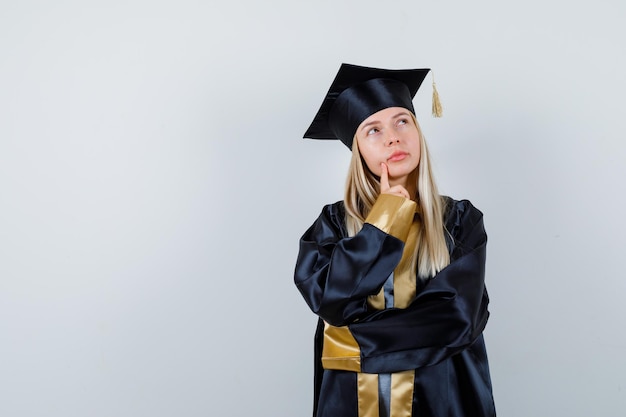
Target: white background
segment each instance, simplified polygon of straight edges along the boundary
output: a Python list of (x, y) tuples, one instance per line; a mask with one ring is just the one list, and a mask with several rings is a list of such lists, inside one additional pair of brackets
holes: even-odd
[(624, 268), (626, 149), (624, 99), (626, 91), (626, 3), (620, 0), (572, 1), (277, 1), (0, 1), (0, 416), (309, 416), (312, 408), (312, 344), (315, 319), (292, 283), (299, 237), (327, 203), (341, 199), (349, 153), (340, 142), (301, 140), (341, 62), (389, 68), (433, 67), (444, 108), (443, 119), (430, 118), (430, 76), (414, 102), (430, 146), (441, 191), (456, 198), (468, 198), (484, 212), (489, 235), (488, 276), (492, 314), (486, 333), (497, 409), (501, 416), (624, 416), (626, 412), (626, 283)]

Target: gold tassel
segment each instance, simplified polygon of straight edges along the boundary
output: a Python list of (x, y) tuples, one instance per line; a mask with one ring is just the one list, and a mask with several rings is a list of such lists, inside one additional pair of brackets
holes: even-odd
[[(435, 117), (442, 117), (443, 109), (440, 100), (439, 96), (434, 79), (434, 74), (433, 76), (433, 80), (432, 85), (433, 89), (432, 106), (432, 115)], [(431, 73), (432, 75), (432, 70)]]

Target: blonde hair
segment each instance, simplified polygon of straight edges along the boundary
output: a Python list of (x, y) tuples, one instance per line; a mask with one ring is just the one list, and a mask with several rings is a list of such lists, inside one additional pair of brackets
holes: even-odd
[[(423, 134), (415, 116), (411, 114), (418, 131), (420, 142), (420, 161), (418, 167), (417, 190), (416, 201), (421, 219), (416, 248), (412, 261), (417, 270), (418, 278), (425, 279), (432, 277), (450, 263), (450, 258), (446, 243), (443, 217), (445, 208), (443, 198), (439, 195), (431, 168), (429, 152)], [(344, 201), (346, 212), (346, 227), (349, 235), (353, 236), (361, 229), (366, 218), (380, 193), (380, 181), (367, 167), (359, 152), (356, 135), (354, 136), (352, 150), (352, 156), (346, 182)]]

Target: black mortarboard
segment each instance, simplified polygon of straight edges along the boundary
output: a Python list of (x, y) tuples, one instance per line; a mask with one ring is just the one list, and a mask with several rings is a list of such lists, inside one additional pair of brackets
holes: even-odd
[(388, 107), (400, 107), (405, 108), (415, 113), (412, 100), (430, 69), (389, 70), (352, 65), (343, 63), (340, 68), (321, 106), (312, 123), (305, 133), (303, 138), (320, 139), (338, 139), (351, 149), (354, 135), (359, 125), (369, 116)]

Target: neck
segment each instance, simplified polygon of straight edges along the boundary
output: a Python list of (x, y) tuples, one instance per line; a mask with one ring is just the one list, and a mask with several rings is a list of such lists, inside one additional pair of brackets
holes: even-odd
[(412, 200), (416, 201), (417, 191), (417, 186), (418, 172), (416, 168), (415, 170), (408, 175), (404, 177), (398, 178), (389, 182), (391, 186), (400, 185), (405, 188), (408, 192)]

